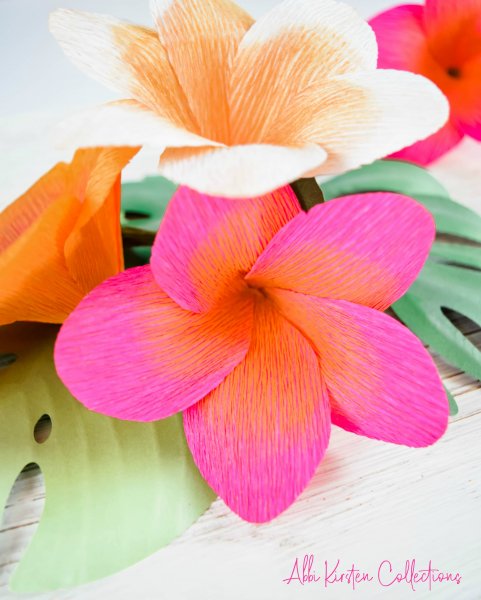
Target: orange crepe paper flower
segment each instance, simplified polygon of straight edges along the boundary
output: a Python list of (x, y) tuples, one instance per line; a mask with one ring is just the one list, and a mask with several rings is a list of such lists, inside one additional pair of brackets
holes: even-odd
[(160, 172), (170, 179), (207, 194), (228, 197), (249, 197), (266, 193), (298, 178), (344, 171), (390, 154), (437, 131), (448, 119), (448, 103), (437, 87), (425, 78), (405, 72), (376, 69), (377, 47), (373, 30), (350, 7), (332, 0), (286, 0), (256, 22), (230, 0), (153, 0), (152, 7), (156, 30), (124, 23), (110, 17), (60, 9), (51, 14), (51, 30), (70, 60), (90, 75), (128, 97), (79, 114), (61, 125), (63, 142), (77, 146), (150, 145), (160, 149)]
[(459, 143), (465, 135), (481, 141), (481, 0), (426, 0), (424, 6), (411, 4), (401, 5), (384, 12), (372, 19), (370, 23), (376, 33), (379, 46), (379, 66), (383, 68), (394, 68), (421, 74), (435, 82), (448, 98), (451, 110), (449, 121), (441, 130), (428, 138), (404, 149), (394, 155), (423, 165), (427, 165), (446, 153)]
[(59, 163), (41, 178), (25, 193), (0, 214), (0, 325), (20, 320), (61, 323), (89, 291), (105, 279), (123, 270), (123, 257), (119, 219), (120, 207), (120, 171), (139, 149), (126, 148), (78, 150), (70, 164)]

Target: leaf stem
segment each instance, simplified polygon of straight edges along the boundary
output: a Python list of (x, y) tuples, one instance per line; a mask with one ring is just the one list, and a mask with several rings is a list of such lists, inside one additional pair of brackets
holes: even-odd
[(315, 178), (302, 178), (290, 184), (299, 201), (302, 209), (307, 212), (312, 207), (325, 201), (323, 194)]

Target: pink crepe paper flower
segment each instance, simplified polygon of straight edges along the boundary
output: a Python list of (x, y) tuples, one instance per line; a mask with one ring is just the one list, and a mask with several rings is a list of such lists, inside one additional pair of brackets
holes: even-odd
[(220, 497), (242, 518), (255, 522), (269, 521), (289, 506), (306, 486), (327, 449), (331, 422), (349, 431), (385, 441), (417, 447), (433, 444), (445, 431), (448, 413), (447, 399), (433, 361), (419, 340), (401, 324), (382, 312), (408, 289), (425, 261), (435, 233), (431, 215), (412, 199), (389, 193), (375, 193), (337, 199), (303, 212), (289, 186), (261, 198), (239, 201), (203, 196), (183, 186), (172, 199), (155, 241), (150, 265), (127, 270), (96, 287), (63, 324), (56, 345), (55, 357), (58, 373), (71, 392), (89, 409), (123, 419), (151, 421), (183, 411), (187, 441), (201, 473)]
[(451, 110), (449, 122), (439, 131), (425, 140), (397, 152), (393, 156), (426, 165), (437, 159), (458, 144), (465, 135), (481, 141), (481, 0), (427, 0), (424, 6), (412, 4), (401, 5), (381, 13), (369, 22), (376, 34), (379, 47), (379, 67), (400, 69), (424, 75), (436, 83), (448, 98)]
[(59, 135), (67, 145), (82, 146), (148, 145), (160, 149), (160, 172), (169, 179), (211, 195), (242, 197), (258, 196), (302, 177), (342, 172), (383, 157), (437, 131), (448, 119), (448, 103), (439, 90), (427, 79), (404, 72), (376, 69), (377, 47), (374, 32), (352, 8), (332, 0), (286, 0), (256, 22), (231, 0), (152, 0), (152, 9), (156, 30), (128, 24), (106, 16), (61, 9), (52, 14), (50, 24), (52, 32), (69, 58), (80, 68), (126, 98), (93, 109), (64, 121)]

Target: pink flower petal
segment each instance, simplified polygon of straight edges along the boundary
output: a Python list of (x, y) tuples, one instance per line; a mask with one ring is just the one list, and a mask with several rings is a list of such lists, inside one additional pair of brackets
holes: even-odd
[(185, 187), (180, 187), (168, 207), (166, 215), (161, 225), (153, 247), (151, 265), (156, 281), (178, 304), (187, 309), (200, 312), (212, 306), (234, 286), (243, 284), (243, 275), (248, 272), (271, 238), (300, 211), (299, 203), (290, 187), (285, 187), (259, 198), (235, 200), (206, 196)]
[(423, 21), (424, 6), (407, 4), (398, 6), (381, 13), (373, 18), (369, 22), (376, 35), (379, 51), (378, 68), (407, 70), (420, 74), (420, 64), (426, 51), (427, 44)]
[(261, 299), (256, 307), (252, 344), (245, 359), (211, 394), (184, 413), (184, 423), (188, 443), (201, 473), (232, 510), (248, 521), (264, 522), (274, 518), (292, 503), (309, 482), (327, 447), (330, 429), (329, 411), (326, 392), (320, 373), (319, 363), (307, 340), (275, 311), (271, 304)]
[[(460, 129), (463, 133), (472, 137), (477, 140), (481, 141), (481, 52), (478, 58), (465, 63), (462, 69), (462, 76), (457, 82), (459, 85), (453, 88), (452, 98), (455, 109), (455, 115)], [(479, 15), (479, 40), (481, 46), (481, 9)]]
[(282, 288), (317, 296), (344, 299), (383, 310), (404, 294), (419, 272), (427, 257), (435, 233), (433, 218), (421, 205), (407, 197), (390, 193), (372, 193), (346, 197), (316, 206), (307, 213), (300, 213), (284, 227), (272, 240), (247, 276), (247, 281), (253, 286)]
[[(444, 65), (444, 59), (440, 59), (431, 46), (431, 42), (427, 35), (426, 24), (429, 20), (422, 5), (401, 5), (378, 15), (369, 21), (376, 34), (379, 48), (378, 67), (406, 70), (421, 74), (435, 82), (447, 96), (451, 105), (451, 120), (440, 130), (429, 137), (391, 155), (393, 157), (407, 160), (426, 166), (440, 157), (457, 145), (463, 137), (462, 127), (458, 124), (457, 109), (458, 102), (455, 98), (460, 83), (447, 75), (447, 69), (450, 65)], [(466, 97), (466, 90), (460, 90), (462, 96)], [(446, 43), (452, 43), (450, 36)]]
[(408, 161), (421, 165), (426, 166), (430, 164), (445, 154), (460, 143), (464, 137), (464, 133), (460, 130), (459, 126), (455, 125), (451, 120), (446, 125), (436, 133), (431, 136), (404, 149), (391, 155), (391, 157)]
[(448, 401), (433, 360), (421, 343), (409, 330), (388, 315), (364, 306), (322, 298), (310, 297), (286, 291), (279, 290), (271, 293), (278, 307), (285, 316), (309, 337), (319, 354), (321, 367), (329, 392), (333, 423), (349, 431), (384, 441), (416, 447), (428, 446), (438, 440), (446, 430), (448, 415)]
[(458, 21), (461, 28), (463, 19), (471, 19), (481, 14), (481, 0), (426, 0), (424, 9), (425, 13), (425, 24), (428, 34), (432, 34), (436, 35), (439, 31), (451, 27)]
[(58, 336), (55, 351), (55, 360), (58, 374), (71, 393), (89, 409), (111, 416), (127, 420), (148, 421), (164, 418), (184, 409), (202, 398), (219, 384), (245, 356), (250, 342), (252, 323), (252, 300), (245, 295), (207, 314), (200, 315), (183, 310), (160, 289), (154, 280), (149, 265), (128, 270), (104, 282), (84, 298), (65, 322)]
[(466, 122), (460, 124), (461, 127), (464, 133), (465, 134), (481, 142), (481, 115), (479, 116), (480, 120), (477, 122), (468, 123)]

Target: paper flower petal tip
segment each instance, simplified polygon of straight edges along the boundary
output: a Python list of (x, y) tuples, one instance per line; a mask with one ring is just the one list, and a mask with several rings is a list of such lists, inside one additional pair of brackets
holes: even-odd
[(124, 95), (124, 99), (70, 119), (59, 129), (63, 143), (91, 146), (100, 144), (129, 146), (150, 145), (159, 150), (161, 172), (174, 181), (210, 195), (247, 198), (262, 195), (302, 177), (335, 173), (376, 160), (430, 135), (443, 126), (447, 118), (446, 103), (440, 91), (423, 78), (397, 71), (386, 73), (376, 70), (377, 50), (374, 32), (350, 7), (332, 0), (286, 0), (256, 22), (230, 0), (174, 0), (152, 2), (155, 29), (131, 25), (106, 16), (61, 9), (52, 14), (50, 28), (67, 56), (83, 71)]
[[(415, 447), (430, 446), (445, 433), (449, 411), (447, 397), (432, 358), (422, 344), (408, 329), (386, 314), (361, 305), (344, 301), (310, 297), (292, 292), (279, 290), (274, 293), (277, 305), (284, 315), (310, 338), (321, 356), (321, 370), (329, 391), (332, 422), (349, 431), (384, 441)], [(347, 379), (343, 374), (347, 368), (350, 374)]]
[(248, 521), (257, 522), (269, 521), (290, 506), (311, 479), (327, 448), (330, 431), (330, 411), (327, 392), (321, 373), (319, 362), (307, 339), (280, 315), (273, 306), (262, 302), (257, 304), (254, 320), (253, 340), (245, 359), (210, 395), (184, 412), (184, 422), (187, 440), (199, 469), (211, 486), (237, 514)]
[[(434, 220), (428, 211), (410, 198), (397, 194), (380, 192), (360, 195), (346, 196), (312, 208), (308, 214), (300, 213), (285, 226), (271, 241), (246, 277), (251, 285), (290, 289), (314, 296), (343, 299), (384, 310), (405, 293), (418, 274), (427, 258), (435, 233)], [(399, 252), (399, 247), (404, 247), (404, 252)]]
[[(59, 334), (55, 349), (57, 371), (69, 390), (90, 409), (111, 416), (127, 420), (150, 421), (164, 418), (183, 410), (203, 397), (220, 383), (229, 372), (244, 358), (249, 346), (253, 307), (249, 298), (241, 298), (214, 312), (198, 314), (183, 310), (158, 287), (148, 265), (127, 270), (103, 283), (84, 299), (66, 321)], [(112, 298), (115, 298), (115, 310), (112, 310)], [(115, 349), (111, 346), (115, 338)]]
[(120, 174), (122, 169), (135, 154), (139, 148), (97, 148), (78, 151), (70, 164), (59, 163), (30, 188), (26, 193), (6, 208), (0, 215), (0, 324), (18, 321), (34, 321), (61, 323), (79, 302), (83, 296), (104, 279), (123, 269), (123, 255), (120, 236)]
[(302, 213), (290, 187), (280, 189), (265, 197), (228, 202), (181, 187), (171, 202), (155, 242), (150, 266), (129, 270), (103, 283), (81, 302), (61, 328), (54, 355), (59, 374), (72, 393), (90, 409), (126, 419), (153, 420), (183, 410), (187, 440), (198, 467), (214, 491), (242, 518), (255, 522), (269, 521), (286, 509), (305, 488), (327, 448), (331, 422), (359, 434), (399, 444), (422, 446), (435, 442), (446, 429), (448, 402), (433, 362), (418, 340), (407, 329), (380, 312), (405, 292), (425, 262), (434, 234), (433, 218), (412, 199), (394, 194), (367, 194), (337, 199)]

